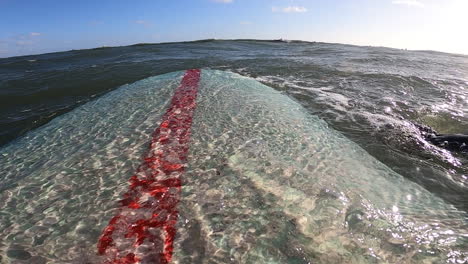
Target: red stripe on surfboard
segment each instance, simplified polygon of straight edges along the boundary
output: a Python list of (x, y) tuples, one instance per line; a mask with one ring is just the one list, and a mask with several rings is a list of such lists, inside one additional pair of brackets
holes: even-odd
[(97, 246), (99, 255), (104, 256), (104, 263), (126, 264), (142, 262), (149, 263), (170, 263), (173, 253), (173, 244), (176, 232), (175, 226), (178, 218), (177, 205), (180, 199), (181, 189), (181, 177), (187, 164), (187, 159), (193, 114), (196, 106), (196, 100), (200, 75), (200, 70), (194, 69), (186, 72), (179, 87), (175, 91), (168, 109), (164, 115), (161, 123), (153, 134), (150, 149), (143, 162), (138, 168), (136, 174), (129, 179), (130, 185), (129, 189), (124, 195), (118, 214), (111, 219), (108, 225), (103, 231)]

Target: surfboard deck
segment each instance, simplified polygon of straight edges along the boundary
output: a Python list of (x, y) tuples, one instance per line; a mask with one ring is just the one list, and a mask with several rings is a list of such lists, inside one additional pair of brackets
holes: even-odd
[(450, 252), (466, 253), (467, 216), (418, 185), (403, 178), (307, 111), (291, 98), (252, 79), (228, 72), (208, 70), (191, 70), (152, 77), (124, 86), (55, 119), (46, 125), (29, 133), (0, 150), (2, 178), (0, 189), (1, 224), (5, 255), (14, 250), (26, 251), (31, 256), (59, 262), (83, 260), (112, 263), (363, 263), (382, 261), (406, 263), (445, 260)]

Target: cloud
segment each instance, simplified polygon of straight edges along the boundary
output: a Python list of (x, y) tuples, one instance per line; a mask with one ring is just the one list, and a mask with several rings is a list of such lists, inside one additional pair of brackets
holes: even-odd
[(253, 23), (249, 21), (241, 21), (240, 24), (243, 25), (250, 25)]
[(211, 0), (212, 2), (223, 3), (231, 3), (235, 0)]
[(20, 47), (29, 46), (33, 45), (37, 43), (38, 39), (37, 37), (42, 35), (41, 33), (35, 32), (31, 32), (27, 34), (22, 34), (14, 35), (0, 41), (0, 45), (4, 46), (5, 47), (9, 46), (12, 47)]
[(272, 7), (272, 12), (276, 12), (291, 13), (304, 13), (308, 11), (307, 8), (300, 6), (288, 6), (286, 7), (281, 8), (279, 7)]
[(142, 20), (134, 20), (136, 21), (132, 21), (136, 24), (142, 25), (148, 27), (154, 26), (153, 25), (150, 21)]
[(424, 7), (424, 4), (422, 2), (415, 0), (394, 0), (396, 1), (392, 1), (392, 4), (400, 5), (404, 5), (412, 7)]
[(25, 46), (34, 44), (34, 42), (30, 40), (18, 40), (17, 42), (16, 40), (16, 45), (21, 46)]
[(42, 35), (42, 33), (34, 32), (27, 33), (14, 35), (9, 36), (0, 40), (0, 53), (8, 55), (10, 56), (15, 55), (31, 53), (37, 45), (42, 39), (37, 37)]

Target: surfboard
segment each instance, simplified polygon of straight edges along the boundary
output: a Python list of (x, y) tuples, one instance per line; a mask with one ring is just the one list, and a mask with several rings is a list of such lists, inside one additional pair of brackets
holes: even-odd
[(151, 77), (119, 88), (66, 114), (31, 132), (1, 149), (0, 222), (4, 259), (15, 260), (19, 254), (25, 262), (34, 258), (58, 262), (86, 261), (104, 263), (366, 263), (370, 262), (413, 263), (445, 261), (466, 256), (468, 227), (466, 214), (414, 183), (397, 174), (287, 96), (250, 78), (230, 72), (194, 69)]

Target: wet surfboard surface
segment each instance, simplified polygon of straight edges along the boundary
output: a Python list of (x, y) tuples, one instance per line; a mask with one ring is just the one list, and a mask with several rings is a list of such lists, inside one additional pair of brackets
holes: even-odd
[(414, 183), (397, 174), (285, 95), (252, 79), (228, 72), (202, 69), (171, 73), (148, 78), (119, 88), (60, 117), (0, 149), (1, 161), (0, 205), (1, 261), (7, 263), (49, 262), (54, 263), (343, 263), (433, 263), (467, 260), (468, 231), (466, 214)]

